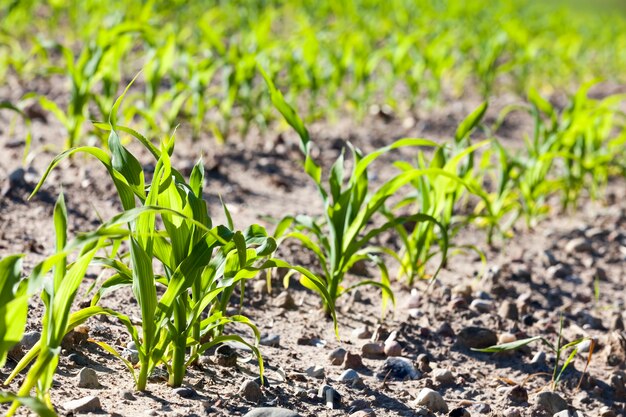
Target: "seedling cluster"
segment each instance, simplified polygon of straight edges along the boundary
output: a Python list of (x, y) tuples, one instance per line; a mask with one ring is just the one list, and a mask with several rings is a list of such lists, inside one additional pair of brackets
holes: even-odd
[[(187, 371), (206, 351), (226, 342), (244, 343), (257, 355), (261, 376), (263, 365), (259, 331), (243, 310), (232, 315), (232, 298), (246, 299), (246, 281), (269, 276), (278, 268), (286, 269), (285, 285), (294, 277), (320, 298), (321, 307), (339, 335), (338, 319), (340, 299), (361, 286), (381, 289), (383, 313), (394, 301), (393, 280), (413, 286), (417, 280), (434, 280), (453, 254), (472, 250), (485, 259), (479, 245), (462, 245), (456, 239), (462, 229), (483, 228), (489, 246), (513, 236), (515, 225), (537, 226), (558, 200), (563, 211), (577, 208), (582, 197), (601, 198), (610, 177), (626, 175), (626, 133), (621, 94), (591, 99), (592, 82), (585, 82), (561, 109), (545, 98), (552, 89), (585, 81), (588, 73), (613, 77), (626, 60), (626, 23), (620, 17), (610, 17), (612, 24), (586, 16), (584, 22), (568, 8), (553, 6), (550, 17), (536, 2), (440, 1), (332, 2), (305, 1), (297, 7), (289, 2), (271, 1), (243, 6), (238, 2), (107, 2), (88, 0), (69, 8), (61, 2), (17, 1), (0, 6), (3, 21), (0, 36), (0, 80), (63, 77), (68, 83), (67, 100), (34, 91), (0, 105), (30, 126), (29, 107), (35, 102), (58, 120), (66, 136), (63, 152), (53, 159), (32, 195), (36, 194), (62, 161), (82, 153), (99, 160), (116, 190), (122, 211), (97, 227), (70, 236), (65, 198), (61, 192), (54, 208), (55, 251), (23, 276), (21, 254), (0, 259), (0, 366), (24, 332), (30, 299), (39, 295), (46, 309), (40, 319), (41, 339), (18, 363), (4, 384), (26, 372), (16, 394), (1, 393), (0, 402), (11, 402), (10, 416), (22, 405), (43, 416), (56, 415), (49, 396), (65, 335), (94, 316), (107, 315), (124, 325), (137, 348), (139, 361), (135, 365), (104, 341), (93, 341), (125, 363), (139, 390), (145, 390), (149, 376), (158, 367), (166, 368), (171, 387), (182, 385)], [(204, 186), (205, 169), (200, 158), (187, 178), (171, 164), (176, 142), (173, 135), (156, 144), (149, 137), (171, 131), (181, 122), (197, 138), (210, 131), (221, 143), (256, 126), (263, 130), (275, 122), (274, 107), (299, 136), (304, 170), (316, 187), (324, 210), (319, 217), (288, 213), (270, 232), (256, 223), (237, 231), (229, 209), (223, 204), (226, 224), (214, 225), (209, 213)], [(304, 122), (331, 118), (347, 114), (362, 118), (372, 102), (387, 102), (394, 111), (409, 113), (421, 105), (438, 106), (446, 93), (456, 97), (470, 83), (486, 100), (462, 121), (451, 139), (402, 138), (367, 154), (349, 143), (327, 170), (313, 154), (314, 141)], [(527, 112), (534, 124), (521, 149), (513, 150), (495, 134), (512, 112)], [(506, 107), (494, 124), (486, 121), (487, 99), (499, 89), (526, 95), (525, 105)], [(142, 315), (139, 325), (124, 313), (100, 305), (103, 297), (129, 287)], [(275, 254), (285, 241), (296, 242), (315, 257), (318, 266), (307, 268)], [(90, 305), (76, 310), (75, 297), (90, 267), (109, 272), (92, 290)], [(400, 149), (412, 159), (394, 158), (395, 175), (383, 181), (372, 179), (372, 164), (394, 157)], [(558, 353), (581, 342), (552, 345), (540, 336), (489, 349), (498, 352), (541, 340)], [(378, 279), (350, 276), (352, 268), (364, 261), (376, 266)], [(137, 141), (153, 159), (151, 170), (128, 150), (128, 141)], [(249, 339), (230, 331), (234, 323), (250, 329)], [(396, 235), (397, 247), (381, 244), (383, 236)], [(61, 25), (67, 29), (59, 36), (52, 35)], [(35, 26), (40, 36), (25, 36)], [(139, 73), (138, 79), (128, 83), (129, 74)], [(24, 155), (30, 155), (30, 133)], [(593, 51), (581, 47), (593, 41)], [(554, 372), (555, 386), (562, 374)], [(301, 118), (294, 108), (304, 108)]]

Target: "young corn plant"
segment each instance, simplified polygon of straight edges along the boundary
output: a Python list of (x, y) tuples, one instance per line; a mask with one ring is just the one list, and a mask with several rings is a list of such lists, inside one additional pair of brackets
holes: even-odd
[[(83, 152), (95, 156), (104, 164), (116, 187), (125, 212), (119, 215), (114, 224), (126, 223), (127, 229), (122, 239), (128, 242), (129, 251), (113, 257), (95, 257), (94, 263), (112, 270), (114, 275), (101, 285), (86, 311), (115, 315), (127, 328), (139, 352), (139, 372), (136, 376), (132, 364), (124, 361), (135, 377), (137, 390), (145, 390), (148, 378), (154, 369), (161, 364), (168, 369), (170, 386), (180, 386), (186, 370), (203, 352), (219, 343), (237, 341), (249, 345), (259, 358), (261, 375), (263, 370), (260, 353), (257, 348), (259, 333), (254, 325), (243, 315), (228, 316), (225, 311), (236, 288), (240, 288), (242, 298), (244, 281), (257, 275), (260, 271), (276, 267), (291, 268), (286, 262), (270, 257), (276, 248), (276, 242), (261, 226), (253, 225), (244, 231), (234, 231), (231, 219), (228, 226), (213, 226), (202, 194), (204, 169), (200, 162), (193, 168), (189, 182), (170, 164), (170, 157), (174, 148), (174, 138), (164, 141), (158, 149), (138, 133), (129, 128), (117, 125), (115, 115), (124, 96), (122, 94), (112, 109), (108, 125), (98, 124), (102, 128), (107, 127), (110, 132), (108, 146), (112, 155), (96, 148), (80, 147), (64, 152), (54, 159), (36, 188), (36, 192), (54, 167), (63, 159), (76, 152)], [(126, 315), (98, 307), (102, 295), (124, 286), (130, 286), (141, 310), (142, 323), (140, 329), (134, 326)], [(157, 161), (151, 184), (146, 182), (141, 163), (121, 144), (118, 132), (128, 132), (147, 147)], [(232, 323), (240, 323), (252, 329), (257, 343), (251, 344), (238, 335), (224, 333), (224, 327)], [(120, 355), (111, 347), (99, 341), (101, 347), (113, 354)], [(292, 267), (314, 280), (314, 275), (299, 267)], [(161, 298), (156, 295), (159, 287), (165, 288)], [(98, 233), (105, 234), (106, 228)]]
[[(4, 367), (7, 359), (7, 355), (11, 348), (21, 341), (27, 320), (28, 304), (30, 296), (28, 289), (29, 280), (22, 280), (22, 255), (10, 255), (0, 260), (0, 368)], [(14, 403), (23, 405), (27, 407), (38, 415), (44, 417), (54, 417), (55, 413), (48, 409), (44, 403), (31, 396), (20, 396), (7, 392), (0, 392), (0, 403)]]
[[(52, 412), (54, 409), (50, 401), (49, 393), (57, 366), (63, 338), (67, 332), (76, 326), (77, 315), (70, 315), (70, 311), (78, 289), (94, 256), (105, 244), (108, 237), (93, 236), (89, 239), (80, 239), (67, 243), (67, 212), (62, 193), (54, 206), (54, 225), (56, 237), (56, 252), (36, 266), (28, 279), (28, 292), (33, 292), (42, 287), (41, 296), (45, 309), (42, 319), (42, 332), (40, 340), (22, 359), (4, 383), (7, 384), (34, 359), (34, 361), (16, 395), (16, 399), (6, 415), (11, 417), (22, 402), (21, 398), (30, 397), (32, 389), (36, 388), (36, 398)], [(75, 261), (70, 263), (67, 257), (78, 248), (80, 250)], [(52, 276), (46, 275), (52, 269)]]
[[(551, 386), (552, 390), (556, 390), (564, 372), (574, 360), (578, 352), (579, 345), (585, 341), (590, 341), (590, 346), (585, 367), (580, 379), (579, 386), (593, 355), (595, 344), (595, 339), (588, 337), (583, 337), (564, 344), (562, 335), (563, 327), (563, 318), (561, 316), (559, 330), (556, 345), (543, 336), (536, 336), (481, 349), (471, 349), (475, 351), (490, 353), (495, 353), (515, 350), (532, 343), (536, 342), (540, 342), (554, 353), (556, 357), (551, 380)], [(560, 366), (563, 355), (571, 348), (570, 353)]]
[[(384, 310), (389, 301), (394, 301), (386, 264), (380, 256), (388, 251), (376, 245), (375, 239), (385, 232), (405, 223), (433, 223), (442, 230), (442, 259), (434, 276), (444, 264), (447, 250), (447, 235), (441, 223), (431, 215), (420, 213), (386, 219), (381, 213), (387, 200), (401, 188), (415, 179), (425, 174), (423, 170), (413, 169), (400, 173), (371, 191), (368, 176), (368, 168), (377, 158), (394, 149), (409, 146), (435, 146), (434, 142), (422, 139), (403, 139), (366, 155), (349, 145), (353, 161), (352, 170), (347, 179), (343, 152), (334, 163), (328, 175), (328, 186), (322, 182), (322, 169), (312, 157), (310, 151), (312, 144), (308, 132), (299, 116), (285, 101), (280, 91), (276, 89), (270, 78), (262, 71), (270, 91), (272, 102), (301, 138), (301, 149), (305, 157), (304, 168), (315, 184), (323, 203), (324, 213), (320, 220), (307, 216), (286, 216), (277, 227), (274, 235), (281, 240), (292, 238), (297, 240), (306, 248), (312, 251), (319, 262), (322, 272), (320, 279), (312, 280), (308, 276), (301, 277), (301, 283), (321, 296), (324, 310), (329, 316), (335, 313), (337, 298), (363, 286), (375, 286), (381, 290)], [(371, 261), (379, 267), (381, 277), (380, 281), (365, 279), (348, 286), (344, 286), (344, 280), (350, 269), (359, 261)], [(378, 217), (382, 218), (378, 226), (373, 223)]]
[[(486, 102), (467, 117), (460, 125), (456, 133), (452, 147), (439, 146), (428, 163), (424, 152), (418, 151), (416, 168), (425, 173), (411, 181), (415, 191), (404, 198), (395, 206), (395, 210), (408, 206), (415, 206), (418, 211), (430, 215), (441, 223), (440, 231), (435, 228), (436, 224), (429, 222), (417, 223), (410, 232), (405, 225), (397, 225), (396, 229), (402, 241), (403, 249), (401, 255), (390, 254), (397, 258), (401, 266), (398, 273), (399, 277), (405, 277), (409, 286), (413, 285), (415, 278), (427, 278), (426, 267), (430, 260), (445, 248), (442, 244), (437, 248), (435, 244), (442, 241), (440, 232), (445, 231), (450, 242), (460, 228), (470, 222), (469, 217), (462, 219), (455, 212), (466, 193), (485, 199), (484, 193), (474, 185), (473, 154), (476, 150), (490, 143), (486, 140), (472, 145), (469, 141), (469, 136), (474, 128), (479, 124), (487, 108)], [(409, 162), (398, 161), (393, 164), (405, 173), (415, 169)], [(477, 252), (484, 259), (481, 251), (474, 246), (457, 247), (449, 243), (448, 248), (454, 248), (459, 251), (470, 250)], [(392, 212), (385, 213), (389, 219), (393, 218)]]
[(504, 238), (511, 237), (511, 229), (521, 215), (521, 206), (517, 181), (520, 169), (518, 162), (514, 160), (505, 146), (494, 140), (491, 147), (484, 153), (478, 165), (478, 173), (471, 182), (473, 185), (472, 189), (481, 197), (474, 209), (473, 215), (475, 224), (487, 229), (487, 243), (492, 247), (496, 235)]

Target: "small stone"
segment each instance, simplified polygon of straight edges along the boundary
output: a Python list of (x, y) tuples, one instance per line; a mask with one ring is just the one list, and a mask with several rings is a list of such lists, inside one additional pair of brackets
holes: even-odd
[(132, 392), (128, 390), (124, 390), (123, 392), (122, 390), (121, 397), (124, 399), (130, 401), (135, 401), (136, 399), (136, 398)]
[(443, 322), (436, 331), (436, 333), (444, 337), (453, 337), (456, 335), (453, 329), (449, 323), (445, 322)]
[(360, 410), (350, 414), (351, 417), (376, 417), (376, 416), (375, 412), (371, 409), (363, 409), (365, 410)]
[(605, 407), (600, 408), (599, 412), (600, 416), (601, 417), (616, 417), (616, 412), (611, 408), (607, 406), (603, 406)]
[(572, 272), (571, 268), (567, 265), (561, 263), (548, 267), (546, 271), (547, 278), (552, 279), (558, 278), (559, 279), (564, 279), (568, 277)]
[(470, 326), (461, 330), (457, 336), (457, 340), (462, 347), (471, 348), (486, 348), (497, 344), (497, 334), (491, 330), (485, 328)]
[(386, 359), (377, 375), (378, 378), (383, 380), (388, 379), (404, 380), (409, 379), (417, 379), (421, 376), (420, 372), (416, 370), (414, 366), (410, 360), (402, 357), (390, 357)]
[(606, 361), (609, 366), (619, 366), (626, 362), (626, 337), (620, 332), (614, 331), (609, 334), (607, 342), (608, 351)]
[(508, 301), (503, 301), (498, 311), (499, 316), (503, 318), (515, 321), (519, 320), (519, 312), (517, 306), (514, 302)]
[(565, 247), (565, 251), (571, 254), (577, 253), (588, 252), (592, 252), (593, 248), (590, 241), (583, 237), (575, 238), (571, 240), (567, 243)]
[(456, 311), (465, 310), (468, 308), (468, 304), (466, 298), (462, 297), (453, 297), (448, 304), (448, 308), (451, 310)]
[(362, 346), (362, 357), (370, 359), (377, 359), (385, 356), (385, 349), (383, 344), (379, 342), (377, 343), (371, 342), (373, 343), (367, 343)]
[(626, 374), (620, 371), (612, 372), (609, 378), (611, 387), (614, 392), (616, 397), (622, 398), (626, 396)]
[(459, 407), (449, 411), (451, 412), (447, 415), (450, 417), (471, 417), (470, 413), (464, 408), (463, 407)]
[(439, 368), (433, 370), (432, 375), (435, 380), (439, 383), (443, 385), (447, 385), (455, 383), (455, 379), (452, 373), (452, 372), (447, 369)]
[(278, 295), (273, 301), (273, 306), (281, 308), (288, 310), (293, 310), (297, 309), (297, 305), (296, 305), (295, 301), (291, 295), (290, 292), (285, 290)]
[(242, 384), (239, 389), (239, 393), (245, 400), (250, 402), (257, 403), (263, 398), (263, 394), (259, 385), (254, 380), (246, 379)]
[(264, 408), (257, 408), (253, 409), (243, 416), (245, 417), (302, 417), (297, 413), (287, 409), (276, 407), (266, 407)]
[(233, 348), (228, 345), (223, 344), (219, 346), (216, 350), (214, 357), (216, 364), (226, 367), (235, 367), (237, 364), (237, 355)]
[(397, 356), (401, 356), (402, 354), (402, 346), (397, 341), (393, 340), (394, 341), (385, 342), (384, 347), (384, 353), (385, 355), (390, 357)]
[(503, 412), (503, 417), (521, 417), (521, 411), (515, 408), (509, 408)]
[(569, 410), (565, 409), (567, 410), (563, 410), (554, 414), (553, 417), (584, 417), (576, 411), (574, 410)]
[(267, 282), (263, 280), (257, 280), (253, 282), (252, 288), (253, 292), (258, 293), (264, 295), (269, 294)]
[(525, 264), (514, 263), (511, 267), (512, 278), (521, 281), (526, 282), (530, 282), (532, 276), (530, 271)]
[(193, 388), (185, 386), (186, 387), (179, 387), (172, 389), (172, 393), (182, 398), (186, 398), (187, 399), (195, 397), (197, 394), (195, 390)]
[(95, 396), (88, 396), (83, 398), (66, 402), (62, 406), (67, 412), (74, 413), (83, 413), (98, 412), (102, 411), (101, 403), (99, 398)]
[(441, 412), (446, 413), (448, 412), (448, 408), (447, 404), (441, 395), (437, 392), (431, 389), (427, 388), (423, 388), (419, 393), (416, 400), (416, 404), (424, 406), (428, 408), (432, 412)]
[(506, 332), (501, 334), (498, 337), (498, 344), (510, 343), (516, 341), (517, 339), (515, 335), (511, 333)]
[(344, 361), (346, 354), (347, 353), (345, 349), (341, 348), (337, 348), (330, 353), (328, 357), (332, 365), (341, 365)]
[(23, 335), (21, 340), (19, 344), (25, 351), (29, 350), (39, 341), (41, 337), (41, 333), (37, 331), (30, 331), (32, 332), (27, 332)]
[(418, 355), (416, 361), (418, 365), (418, 369), (423, 373), (427, 373), (432, 371), (432, 369), (430, 366), (430, 360), (427, 354), (423, 354)]
[(472, 301), (469, 308), (479, 313), (487, 313), (493, 310), (493, 304), (491, 301), (487, 300), (480, 299), (476, 299)]
[(625, 329), (624, 323), (621, 314), (617, 313), (612, 316), (611, 321), (610, 329), (614, 331), (624, 331)]
[(325, 371), (324, 367), (318, 365), (314, 365), (306, 369), (306, 373), (309, 377), (314, 378), (323, 378), (325, 375)]
[(353, 382), (360, 379), (359, 375), (355, 370), (351, 369), (347, 369), (339, 376), (338, 381), (343, 382)]
[(75, 365), (82, 367), (86, 367), (89, 363), (88, 359), (84, 356), (78, 353), (72, 353), (67, 357), (69, 361)]
[(546, 353), (544, 352), (537, 352), (530, 361), (531, 364), (536, 365), (542, 365), (546, 363)]
[(517, 385), (507, 390), (507, 398), (512, 402), (518, 404), (526, 403), (528, 400), (528, 392), (524, 387)]
[(274, 347), (280, 347), (280, 335), (263, 335), (260, 339), (259, 344), (263, 346)]
[(334, 409), (340, 408), (341, 402), (341, 395), (333, 388), (329, 385), (325, 384), (318, 389), (318, 398), (325, 402), (327, 408)]
[(362, 326), (364, 327), (357, 328), (352, 331), (352, 336), (357, 339), (368, 339), (372, 337), (372, 333), (370, 329), (366, 326)]
[(126, 348), (122, 350), (121, 355), (121, 356), (132, 364), (135, 365), (140, 362), (139, 361), (139, 351)]
[(487, 414), (491, 413), (492, 410), (490, 405), (485, 403), (476, 403), (471, 407), (473, 411), (474, 411), (480, 414)]
[(358, 369), (363, 367), (362, 359), (360, 355), (351, 353), (352, 352), (346, 352), (345, 358), (343, 363), (343, 367), (346, 369)]
[(554, 392), (547, 391), (537, 394), (535, 401), (537, 405), (552, 414), (554, 414), (567, 409), (567, 402), (558, 394)]
[(88, 368), (82, 368), (79, 372), (77, 379), (77, 387), (82, 388), (97, 389), (102, 387), (98, 380), (97, 374), (94, 369)]

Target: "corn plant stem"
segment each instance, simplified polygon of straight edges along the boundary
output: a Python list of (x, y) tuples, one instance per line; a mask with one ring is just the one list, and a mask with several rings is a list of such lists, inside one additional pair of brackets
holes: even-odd
[[(50, 350), (43, 348), (35, 363), (28, 373), (17, 394), (18, 397), (25, 397), (30, 396), (30, 392), (36, 385), (40, 375), (51, 360), (53, 359), (54, 355)], [(10, 409), (7, 412), (6, 417), (13, 416), (21, 404), (17, 401), (12, 404)], [(47, 406), (52, 409), (52, 407), (49, 398), (47, 396), (46, 401)]]
[(150, 359), (146, 351), (146, 356), (140, 365), (140, 369), (139, 374), (137, 379), (137, 383), (136, 387), (137, 391), (146, 391), (147, 383)]
[(170, 386), (175, 387), (181, 386), (184, 378), (185, 372), (186, 334), (184, 330), (186, 326), (186, 312), (185, 307), (182, 302), (177, 301), (174, 310), (174, 318), (175, 328), (178, 329), (177, 336), (175, 336), (173, 346), (173, 353), (171, 371), (168, 382)]

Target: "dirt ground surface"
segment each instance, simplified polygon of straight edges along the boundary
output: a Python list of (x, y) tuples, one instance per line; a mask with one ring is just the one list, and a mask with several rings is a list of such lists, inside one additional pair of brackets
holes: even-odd
[[(556, 355), (540, 342), (513, 353), (490, 354), (471, 351), (470, 346), (540, 335), (556, 344), (562, 316), (564, 341), (586, 336), (594, 337), (595, 344), (582, 347), (562, 377), (556, 393), (583, 416), (626, 416), (626, 341), (624, 333), (626, 234), (626, 183), (622, 180), (613, 180), (600, 201), (585, 201), (576, 213), (560, 213), (557, 209), (533, 230), (518, 229), (513, 238), (488, 248), (481, 230), (461, 231), (460, 242), (477, 244), (485, 251), (487, 266), (473, 255), (454, 256), (433, 286), (421, 281), (412, 290), (396, 281), (397, 307), (381, 319), (380, 294), (370, 288), (340, 301), (340, 340), (335, 337), (332, 324), (319, 313), (319, 299), (293, 281), (287, 294), (277, 278), (269, 295), (262, 279), (248, 283), (248, 296), (244, 310), (265, 336), (262, 349), (267, 379), (260, 394), (239, 390), (248, 380), (258, 378), (259, 367), (251, 353), (238, 346), (231, 347), (238, 358), (235, 366), (220, 366), (212, 351), (189, 371), (183, 391), (171, 389), (158, 374), (144, 393), (133, 392), (133, 379), (120, 361), (87, 339), (101, 340), (122, 350), (131, 340), (124, 327), (110, 318), (92, 319), (63, 350), (51, 397), (61, 414), (66, 401), (97, 395), (103, 416), (239, 416), (258, 406), (279, 406), (294, 410), (303, 416), (406, 416), (429, 415), (417, 398), (424, 387), (439, 392), (448, 406), (439, 415), (470, 416), (551, 416), (548, 394)], [(91, 230), (121, 209), (106, 171), (94, 161), (77, 157), (56, 169), (40, 193), (28, 201), (28, 195), (57, 151), (48, 145), (62, 143), (62, 129), (53, 121), (34, 120), (33, 159), (22, 169), (23, 145), (19, 128), (11, 132), (6, 114), (0, 113), (0, 180), (0, 256), (24, 252), (27, 271), (53, 249), (52, 207), (62, 188), (70, 215), (69, 232)], [(209, 139), (192, 142), (185, 139), (184, 127), (179, 131), (174, 164), (186, 174), (202, 154), (208, 175), (205, 189), (215, 221), (222, 221), (219, 194), (229, 206), (238, 229), (256, 221), (272, 230), (272, 219), (288, 214), (321, 214), (321, 204), (312, 183), (302, 171), (296, 137), (290, 131), (217, 146)], [(469, 101), (442, 108), (433, 115), (399, 119), (372, 115), (361, 123), (314, 124), (310, 130), (319, 148), (319, 157), (327, 167), (348, 139), (366, 152), (402, 137), (451, 138), (458, 124), (477, 104)], [(513, 116), (498, 134), (514, 148), (530, 127), (528, 119)], [(140, 316), (129, 291), (106, 296), (101, 303), (136, 318)], [(311, 255), (287, 241), (280, 254), (291, 262), (313, 267)], [(78, 372), (87, 366), (97, 372), (99, 388), (78, 388)], [(324, 382), (334, 388), (342, 397), (332, 410), (317, 394)], [(393, 173), (391, 154), (381, 159), (372, 172), (380, 179)], [(33, 300), (27, 332), (37, 331), (42, 307), (39, 300)], [(391, 360), (379, 351), (394, 340), (400, 349), (392, 353), (408, 360)], [(89, 300), (85, 293), (100, 272), (91, 270), (76, 304)], [(354, 368), (361, 378), (356, 382), (338, 381), (346, 368)], [(494, 120), (507, 99), (491, 107), (487, 120)], [(11, 359), (0, 374), (4, 380), (16, 362)], [(377, 278), (374, 266), (359, 272)], [(144, 153), (140, 159), (146, 166), (155, 163)], [(410, 159), (411, 153), (406, 150), (392, 156)], [(594, 354), (584, 373), (590, 347)], [(19, 378), (9, 388), (14, 391), (23, 378)], [(341, 349), (349, 353), (342, 362)], [(389, 236), (388, 245), (398, 244)]]

